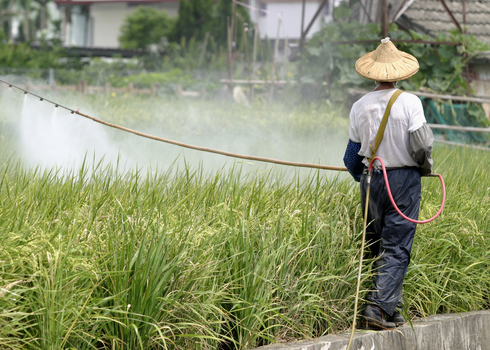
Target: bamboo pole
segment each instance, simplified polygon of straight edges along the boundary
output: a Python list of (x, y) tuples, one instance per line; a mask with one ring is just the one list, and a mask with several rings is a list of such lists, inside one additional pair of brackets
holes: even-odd
[[(232, 49), (230, 23), (230, 19), (231, 18), (227, 17), (227, 28), (228, 56), (227, 64), (228, 72), (228, 76), (230, 83), (232, 80)], [(228, 85), (228, 88), (230, 92), (232, 91), (233, 87), (232, 85)]]
[(464, 32), (466, 32), (466, 0), (462, 0), (463, 10), (463, 24)]
[(299, 47), (300, 53), (303, 53), (304, 42), (305, 38), (304, 29), (305, 11), (305, 6), (306, 0), (303, 0), (302, 3), (302, 10), (301, 25), (300, 42)]
[[(252, 70), (250, 66), (250, 62), (248, 48), (248, 31), (249, 29), (247, 24), (240, 15), (241, 14), (236, 14), (240, 16), (245, 24), (244, 30), (242, 34), (243, 36), (244, 45), (245, 57), (244, 56), (246, 70), (247, 70), (248, 79), (251, 80)], [(246, 96), (249, 103), (251, 102), (250, 95), (250, 90), (246, 91)]]
[(226, 84), (250, 84), (265, 85), (269, 85), (273, 84), (278, 85), (283, 85), (288, 83), (288, 81), (286, 80), (274, 80), (276, 81), (268, 80), (257, 80), (259, 79), (251, 80), (237, 79), (231, 80), (225, 79), (221, 79), (220, 82)]
[(388, 35), (388, 7), (387, 0), (381, 0), (380, 3), (380, 26), (382, 29), (382, 34), (383, 38), (387, 37)]
[(480, 150), (486, 151), (490, 151), (490, 148), (488, 147), (479, 146), (470, 144), (465, 144), (449, 141), (441, 140), (437, 140), (437, 139), (433, 141), (435, 142), (453, 146), (463, 147), (467, 147)]
[(462, 30), (462, 29), (460, 25), (445, 2), (444, 0), (439, 0), (439, 1), (455, 26), (456, 26), (461, 34)]
[(230, 27), (231, 31), (231, 40), (233, 41), (235, 37), (234, 34), (235, 34), (236, 10), (236, 1), (234, 0), (232, 0), (231, 19)]
[(281, 80), (285, 80), (287, 71), (288, 66), (289, 67), (288, 48), (288, 37), (287, 34), (285, 38), (284, 49), (284, 61), (281, 78), (283, 79)]
[[(427, 92), (419, 91), (405, 91), (411, 93), (417, 96), (423, 97), (436, 98), (446, 100), (452, 100), (465, 102), (486, 103), (490, 103), (490, 98), (484, 98), (452, 95), (436, 94)], [(369, 90), (355, 89), (347, 89), (348, 92), (354, 94), (365, 94), (369, 92)]]
[(427, 124), (430, 128), (435, 129), (439, 129), (450, 130), (468, 132), (473, 132), (490, 133), (490, 128), (469, 127), (459, 126), (440, 124)]
[[(467, 94), (469, 97), (471, 93), (470, 86), (471, 81), (470, 74), (468, 56), (467, 52), (465, 52), (465, 57), (467, 60), (465, 68), (466, 77), (466, 81), (467, 87), (466, 85), (467, 90)], [(463, 30), (460, 32), (465, 33), (466, 31), (466, 1), (464, 0), (462, 1), (463, 9)]]
[[(255, 23), (254, 30), (254, 41), (253, 45), (252, 62), (252, 80), (254, 80), (256, 76), (256, 66), (257, 46), (257, 39), (259, 31), (258, 25), (256, 24)], [(250, 94), (249, 98), (251, 103), (253, 102), (254, 96), (254, 84), (251, 84), (250, 89)]]
[(274, 90), (275, 84), (274, 84), (276, 72), (276, 68), (278, 56), (278, 52), (279, 40), (280, 30), (282, 19), (282, 17), (283, 16), (279, 17), (275, 43), (273, 60), (271, 77), (271, 81), (272, 83), (270, 87), (269, 94), (269, 102), (272, 102), (274, 93)]
[(200, 72), (206, 49), (208, 41), (210, 34), (209, 32), (206, 32), (200, 55), (198, 65), (198, 69), (197, 67), (198, 72)]
[(316, 12), (312, 18), (309, 24), (305, 30), (304, 33), (305, 39), (309, 31), (313, 25), (320, 13), (323, 8), (329, 0), (323, 0)]
[[(440, 42), (435, 41), (415, 40), (392, 39), (389, 40), (393, 42), (394, 43), (416, 43), (432, 45), (445, 45), (458, 46), (463, 45), (459, 42), (442, 41)], [(355, 40), (339, 41), (335, 41), (330, 42), (328, 43), (338, 45), (343, 44), (352, 44), (375, 43), (379, 43), (379, 39), (376, 39), (372, 40)]]

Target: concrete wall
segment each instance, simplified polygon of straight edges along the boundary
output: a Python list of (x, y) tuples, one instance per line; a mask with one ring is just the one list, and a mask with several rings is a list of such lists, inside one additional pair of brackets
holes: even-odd
[[(474, 80), (470, 83), (472, 88), (475, 92), (475, 95), (479, 97), (489, 98), (490, 96), (490, 80)], [(482, 106), (488, 119), (490, 120), (490, 103), (482, 103)], [(488, 70), (483, 72), (485, 73), (487, 78), (490, 78)]]
[[(432, 315), (426, 319), (412, 321), (413, 328), (408, 324), (391, 331), (385, 331), (379, 332), (362, 330), (356, 331), (351, 350), (478, 350), (490, 350), (490, 310), (457, 314)], [(350, 333), (331, 335), (310, 341), (284, 344), (275, 344), (257, 348), (257, 350), (346, 350)]]

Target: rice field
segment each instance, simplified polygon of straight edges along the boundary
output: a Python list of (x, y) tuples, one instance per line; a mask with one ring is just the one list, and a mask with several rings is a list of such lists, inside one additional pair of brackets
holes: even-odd
[[(245, 349), (276, 342), (306, 339), (347, 330), (352, 321), (362, 225), (358, 185), (344, 174), (288, 169), (203, 157), (142, 140), (138, 141), (109, 129), (104, 137), (121, 152), (115, 161), (97, 160), (86, 153), (77, 167), (49, 166), (45, 163), (26, 162), (22, 125), (17, 118), (28, 118), (36, 108), (24, 96), (1, 94), (0, 102), (4, 109), (0, 126), (1, 161), (0, 168), (0, 240), (0, 349)], [(244, 153), (340, 166), (346, 139), (347, 118), (334, 106), (288, 108), (259, 105), (249, 110), (226, 101), (222, 103), (138, 99), (89, 97), (82, 101), (73, 96), (58, 96), (64, 103), (92, 111), (101, 119), (194, 143), (211, 142), (203, 146), (239, 148)], [(438, 146), (434, 150), (435, 171), (444, 175), (448, 196), (446, 207), (439, 219), (418, 227), (404, 293), (408, 314), (413, 318), (444, 312), (459, 312), (489, 308), (490, 152)], [(441, 190), (437, 179), (424, 178), (420, 218), (432, 217), (440, 204)], [(371, 260), (364, 262), (362, 296), (369, 286)]]

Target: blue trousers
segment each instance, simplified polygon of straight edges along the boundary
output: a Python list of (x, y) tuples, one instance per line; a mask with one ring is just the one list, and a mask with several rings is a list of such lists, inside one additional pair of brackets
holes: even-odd
[[(374, 264), (373, 279), (373, 286), (367, 296), (368, 302), (377, 305), (391, 316), (402, 301), (402, 286), (409, 264), (412, 245), (416, 229), (416, 224), (406, 220), (397, 213), (389, 198), (382, 172), (373, 172), (370, 188), (370, 197), (369, 201), (366, 237), (366, 243), (369, 247), (372, 257), (377, 258)], [(421, 194), (421, 177), (418, 168), (400, 168), (387, 171), (389, 183), (394, 200), (401, 212), (412, 219), (418, 219)], [(363, 214), (365, 210), (366, 192), (366, 174), (361, 177), (361, 199)]]

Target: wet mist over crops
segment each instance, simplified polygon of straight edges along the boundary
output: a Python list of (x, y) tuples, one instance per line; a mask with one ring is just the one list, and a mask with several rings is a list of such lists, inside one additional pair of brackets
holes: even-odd
[[(278, 104), (268, 106), (263, 103), (249, 108), (236, 104), (231, 99), (218, 102), (190, 98), (184, 100), (122, 95), (84, 96), (74, 93), (34, 91), (40, 95), (69, 108), (109, 122), (153, 135), (194, 145), (241, 154), (272, 158), (282, 160), (338, 166), (343, 166), (342, 158), (347, 138), (347, 119), (335, 116), (330, 132), (329, 120), (322, 121), (327, 109), (311, 107), (296, 111), (285, 108)], [(2, 118), (15, 127), (14, 140), (17, 147), (11, 150), (12, 154), (20, 157), (26, 166), (47, 169), (55, 168), (63, 171), (77, 171), (82, 166), (112, 165), (121, 170), (160, 171), (185, 167), (203, 169), (208, 173), (225, 170), (239, 165), (242, 171), (276, 170), (285, 176), (301, 174), (305, 175), (318, 170), (281, 166), (261, 162), (249, 161), (196, 151), (144, 138), (105, 126), (13, 88), (2, 88), (0, 102), (5, 114)]]
[(68, 111), (29, 95), (25, 95), (20, 118), (20, 141), (22, 158), (28, 165), (46, 168), (62, 168), (78, 170), (85, 160), (96, 163), (103, 162), (113, 162), (120, 154), (124, 154), (123, 150), (119, 149), (109, 141), (106, 131), (102, 125), (94, 123), (89, 120), (72, 114)]

